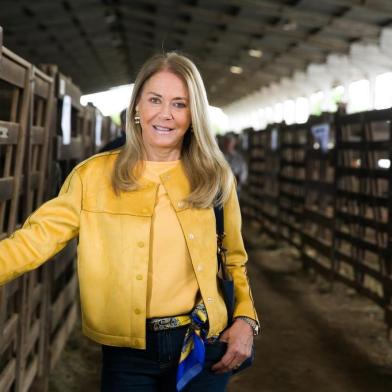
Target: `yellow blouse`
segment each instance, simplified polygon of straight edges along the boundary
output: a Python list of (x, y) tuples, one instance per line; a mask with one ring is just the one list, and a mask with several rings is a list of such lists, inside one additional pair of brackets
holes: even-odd
[(147, 305), (146, 314), (147, 318), (179, 315), (189, 313), (195, 305), (199, 289), (182, 229), (174, 209), (168, 197), (167, 191), (161, 181), (160, 176), (177, 166), (180, 160), (163, 162), (145, 161), (145, 167), (142, 177), (159, 184), (157, 197), (153, 215), (150, 244), (151, 247), (148, 272), (147, 293)]

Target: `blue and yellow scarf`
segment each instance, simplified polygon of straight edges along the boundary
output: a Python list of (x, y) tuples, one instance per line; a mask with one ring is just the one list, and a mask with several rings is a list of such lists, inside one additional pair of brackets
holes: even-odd
[[(186, 320), (189, 326), (185, 336), (183, 344), (177, 372), (177, 391), (181, 391), (189, 382), (203, 370), (205, 359), (205, 342), (207, 334), (207, 324), (208, 320), (207, 313), (204, 303), (200, 302), (193, 310), (190, 314), (188, 320)], [(185, 319), (182, 323), (186, 324)]]

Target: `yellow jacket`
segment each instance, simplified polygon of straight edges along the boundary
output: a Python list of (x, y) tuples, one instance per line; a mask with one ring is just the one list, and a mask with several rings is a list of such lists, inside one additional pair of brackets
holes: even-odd
[[(72, 238), (79, 236), (78, 251), (78, 272), (81, 300), (83, 333), (95, 341), (107, 345), (145, 348), (145, 324), (148, 262), (149, 258), (151, 221), (157, 194), (158, 184), (144, 180), (138, 191), (123, 192), (117, 198), (111, 187), (111, 174), (118, 152), (106, 152), (92, 157), (75, 167), (64, 183), (58, 196), (44, 204), (27, 219), (22, 228), (0, 243), (0, 285), (5, 283), (30, 270), (36, 268), (64, 248)], [(188, 209), (182, 201), (190, 192), (189, 184), (181, 165), (177, 165), (174, 169), (164, 174), (161, 178), (182, 227), (202, 297), (207, 309), (210, 327), (208, 336), (217, 335), (227, 326), (227, 319), (225, 305), (217, 289), (216, 276), (217, 271), (215, 219), (213, 209)], [(228, 249), (227, 262), (235, 284), (236, 301), (235, 316), (242, 315), (257, 319), (250, 292), (245, 267), (247, 258), (241, 234), (241, 218), (236, 192), (234, 186), (231, 195), (224, 207), (225, 230), (226, 234), (224, 245)]]

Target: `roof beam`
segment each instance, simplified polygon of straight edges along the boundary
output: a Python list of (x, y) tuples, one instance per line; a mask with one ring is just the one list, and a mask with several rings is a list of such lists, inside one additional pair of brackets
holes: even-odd
[[(312, 25), (316, 24), (321, 26), (334, 23), (338, 20), (344, 21), (344, 29), (350, 28), (361, 32), (361, 34), (367, 34), (371, 35), (379, 33), (379, 28), (369, 23), (354, 20), (350, 18), (338, 16), (331, 16), (322, 11), (318, 12), (313, 10), (312, 11), (303, 9), (298, 6), (283, 5), (280, 3), (264, 0), (229, 0), (229, 3), (241, 6), (246, 6), (253, 7), (260, 10), (264, 14), (280, 18), (283, 17), (295, 20), (306, 25)], [(348, 3), (355, 3), (356, 0), (353, 1), (349, 0)], [(363, 1), (358, 0), (359, 4)], [(325, 0), (328, 1), (336, 1), (334, 0)], [(336, 25), (341, 28), (340, 24)], [(392, 10), (392, 5), (390, 9)]]
[(356, 9), (373, 13), (376, 13), (382, 15), (392, 15), (392, 3), (387, 0), (382, 2), (375, 2), (371, 0), (323, 0), (324, 3), (340, 6), (346, 7), (352, 9)]

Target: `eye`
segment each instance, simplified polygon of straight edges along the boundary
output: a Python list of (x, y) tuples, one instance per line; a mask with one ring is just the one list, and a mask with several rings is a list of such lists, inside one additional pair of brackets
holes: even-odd
[(186, 104), (183, 102), (175, 102), (174, 105), (174, 107), (179, 108), (186, 108)]
[(160, 103), (160, 99), (157, 97), (153, 97), (149, 98), (149, 101), (154, 104), (156, 104)]

